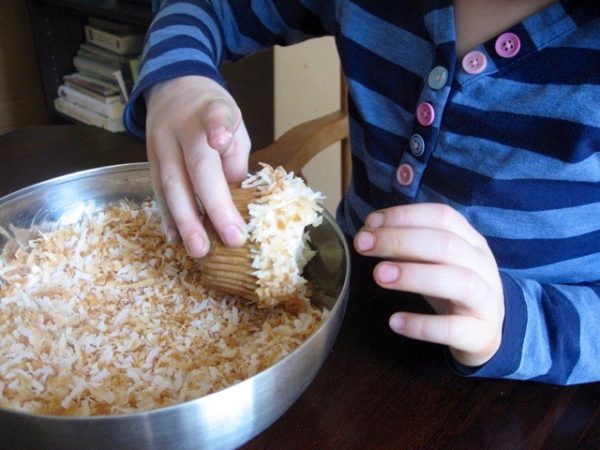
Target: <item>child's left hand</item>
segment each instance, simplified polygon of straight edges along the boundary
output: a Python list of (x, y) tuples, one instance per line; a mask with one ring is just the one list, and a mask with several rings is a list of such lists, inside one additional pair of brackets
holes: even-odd
[(457, 362), (470, 366), (477, 366), (485, 363), (493, 356), (500, 346), (504, 316), (504, 304), (503, 289), (495, 259), (484, 237), (475, 230), (463, 216), (449, 206), (429, 203), (400, 206), (374, 212), (367, 217), (366, 224), (355, 237), (354, 246), (360, 254), (386, 259), (374, 268), (374, 280), (384, 288), (421, 294), (439, 315), (430, 315), (400, 312), (392, 315), (389, 322), (391, 329), (399, 334), (416, 339), (448, 345)]

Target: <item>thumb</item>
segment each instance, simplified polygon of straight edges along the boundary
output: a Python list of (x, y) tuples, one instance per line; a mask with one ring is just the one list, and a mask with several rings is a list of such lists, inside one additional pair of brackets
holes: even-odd
[(203, 108), (202, 119), (209, 146), (213, 148), (222, 154), (228, 150), (232, 143), (234, 135), (242, 122), (240, 109), (232, 99), (225, 97), (217, 97), (208, 101)]

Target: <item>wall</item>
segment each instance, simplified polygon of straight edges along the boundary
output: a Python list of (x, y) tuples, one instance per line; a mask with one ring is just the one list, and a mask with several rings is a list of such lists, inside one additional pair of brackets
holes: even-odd
[[(276, 47), (274, 51), (275, 121), (275, 135), (279, 136), (290, 128), (297, 124), (340, 109), (340, 66), (333, 38), (327, 37), (313, 40), (289, 47)], [(322, 152), (310, 162), (303, 172), (310, 186), (328, 196), (324, 206), (333, 213), (341, 197), (341, 170), (339, 143)]]
[(48, 123), (41, 84), (25, 2), (1, 0), (0, 5), (0, 135), (19, 127)]

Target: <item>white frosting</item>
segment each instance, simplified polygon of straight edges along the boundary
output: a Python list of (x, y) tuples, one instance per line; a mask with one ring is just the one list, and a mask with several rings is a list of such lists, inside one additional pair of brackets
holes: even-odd
[(248, 225), (249, 239), (257, 248), (252, 267), (257, 270), (253, 273), (258, 279), (257, 295), (263, 304), (274, 305), (288, 298), (299, 298), (306, 299), (306, 279), (301, 276), (306, 263), (316, 254), (309, 246), (310, 237), (305, 230), (308, 225), (317, 226), (322, 223), (322, 206), (318, 203), (325, 199), (324, 195), (309, 188), (301, 178), (295, 176), (293, 172), (287, 173), (281, 166), (274, 169), (266, 164), (261, 164), (263, 169), (247, 178), (241, 185), (245, 188), (257, 188), (260, 194), (258, 199), (249, 205), (250, 220)]

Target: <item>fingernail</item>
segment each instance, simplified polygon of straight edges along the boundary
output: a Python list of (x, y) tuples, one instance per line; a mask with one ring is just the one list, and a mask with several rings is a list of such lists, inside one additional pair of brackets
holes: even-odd
[(192, 235), (186, 240), (185, 245), (188, 251), (191, 256), (199, 257), (204, 255), (207, 251), (207, 243), (201, 234), (197, 233)]
[(380, 282), (389, 283), (397, 281), (399, 277), (399, 270), (397, 266), (389, 264), (380, 264), (377, 268), (377, 276)]
[(390, 317), (389, 321), (389, 325), (392, 330), (397, 332), (401, 331), (404, 327), (406, 322), (404, 317), (400, 314), (395, 314)]
[(375, 239), (373, 234), (369, 232), (364, 231), (359, 233), (356, 240), (356, 244), (358, 248), (358, 250), (363, 251), (367, 251), (373, 249), (375, 244)]
[(246, 238), (245, 234), (241, 229), (234, 225), (230, 225), (225, 228), (222, 237), (223, 241), (228, 245), (233, 246), (240, 246), (244, 244)]
[(381, 213), (371, 213), (367, 218), (367, 225), (372, 228), (378, 228), (382, 226), (384, 222), (384, 215)]
[(178, 231), (175, 227), (169, 226), (166, 231), (165, 234), (167, 241), (170, 243), (178, 242), (180, 238)]
[(225, 126), (221, 125), (208, 131), (207, 137), (210, 145), (213, 146), (228, 146), (231, 141), (233, 134), (229, 132)]

